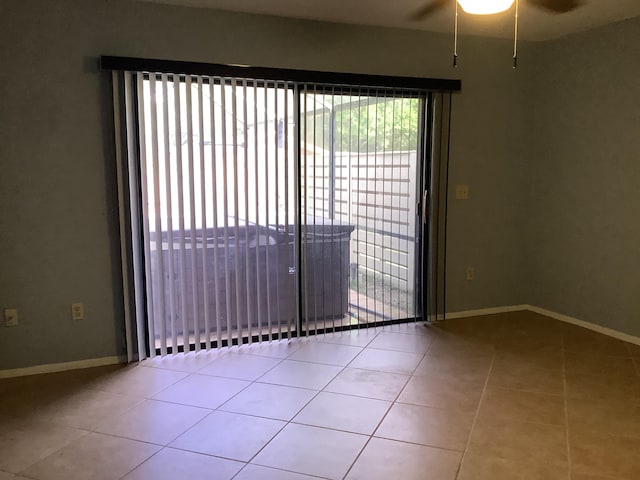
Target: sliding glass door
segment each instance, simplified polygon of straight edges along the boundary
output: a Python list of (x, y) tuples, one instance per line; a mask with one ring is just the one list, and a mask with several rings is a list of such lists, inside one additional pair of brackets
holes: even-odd
[(426, 99), (388, 90), (323, 88), (316, 85), (304, 85), (301, 94), (301, 203), (303, 328), (307, 332), (332, 330), (339, 327), (368, 326), (390, 321), (415, 318), (419, 309), (417, 249), (419, 237), (416, 208), (421, 175), (419, 119)]
[(134, 205), (139, 187), (139, 217), (141, 281), (135, 298), (144, 298), (145, 330), (151, 354), (211, 348), (420, 319), (423, 311), (421, 286), (423, 259), (420, 214), (426, 173), (425, 118), (429, 96), (420, 90), (334, 86), (239, 77), (125, 73), (128, 101), (135, 105), (127, 126), (135, 125), (135, 152), (128, 154)]

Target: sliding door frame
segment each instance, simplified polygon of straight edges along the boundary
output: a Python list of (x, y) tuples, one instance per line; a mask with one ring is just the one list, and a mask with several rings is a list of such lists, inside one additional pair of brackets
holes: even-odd
[[(300, 230), (303, 224), (301, 177), (301, 106), (302, 86), (310, 84), (318, 85), (318, 91), (329, 91), (335, 94), (343, 94), (368, 88), (378, 92), (386, 90), (390, 93), (420, 99), (418, 123), (419, 131), (417, 161), (420, 174), (417, 180), (416, 225), (416, 262), (419, 267), (413, 285), (422, 298), (414, 298), (414, 318), (383, 320), (370, 325), (341, 325), (313, 330), (313, 334), (411, 322), (430, 319), (429, 311), (425, 309), (430, 297), (429, 262), (429, 226), (431, 219), (425, 222), (424, 213), (429, 210), (429, 197), (421, 194), (430, 186), (433, 145), (433, 92), (457, 92), (461, 90), (461, 80), (357, 74), (253, 67), (122, 57), (104, 56), (100, 60), (101, 70), (113, 71), (114, 91), (114, 114), (124, 117), (124, 113), (116, 111), (116, 85), (118, 72), (129, 72), (123, 76), (133, 80), (119, 96), (126, 96), (137, 104), (137, 75), (169, 74), (191, 76), (207, 76), (221, 78), (241, 78), (261, 83), (293, 85), (295, 127), (294, 144), (294, 189), (296, 225), (294, 231), (294, 259), (297, 293), (294, 307), (297, 314), (297, 328), (293, 331), (272, 332), (226, 339), (220, 341), (207, 337), (212, 347), (237, 345), (257, 341), (304, 336), (309, 334), (302, 324), (304, 316), (303, 285), (300, 262), (303, 240)], [(137, 200), (138, 211), (129, 211), (131, 227), (121, 232), (123, 249), (134, 249), (136, 232), (142, 235), (142, 194), (139, 183), (134, 192), (134, 185), (119, 177), (119, 188), (128, 191), (132, 203), (129, 207), (135, 207), (133, 200)], [(133, 331), (146, 334), (146, 339), (138, 339), (138, 358), (160, 351), (149, 341), (147, 314), (136, 301), (134, 306), (127, 300), (130, 296), (125, 294), (125, 317), (134, 319), (137, 329), (127, 325), (127, 336)], [(142, 270), (142, 282), (126, 269), (123, 252), (123, 282), (134, 289), (137, 300), (142, 286), (143, 303), (148, 309), (144, 252), (139, 251), (137, 258), (127, 255), (131, 263), (142, 262), (141, 266), (129, 265)], [(115, 139), (127, 149), (128, 154), (119, 153), (119, 163), (127, 164), (123, 159), (136, 154), (131, 149), (141, 150), (140, 139)], [(205, 342), (192, 343), (176, 346), (179, 352), (204, 348)], [(135, 122), (135, 130), (139, 131), (140, 122), (139, 113), (134, 107), (132, 119), (127, 114), (127, 122)], [(121, 218), (127, 214), (122, 210), (126, 203), (121, 202)], [(174, 353), (170, 345), (165, 352)], [(147, 352), (140, 351), (144, 343)], [(128, 338), (127, 345), (134, 345)], [(138, 158), (138, 181), (140, 175)]]

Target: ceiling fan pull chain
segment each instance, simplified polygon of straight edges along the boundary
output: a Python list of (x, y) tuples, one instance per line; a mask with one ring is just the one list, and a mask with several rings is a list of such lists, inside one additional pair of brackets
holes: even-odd
[(514, 43), (513, 66), (514, 69), (518, 68), (517, 67), (517, 50), (518, 28), (518, 22), (519, 4), (519, 0), (516, 0), (515, 5), (515, 20)]
[(454, 32), (454, 46), (453, 63), (453, 67), (457, 67), (457, 59), (458, 55), (457, 52), (458, 30), (458, 1), (454, 0), (455, 4), (455, 9)]

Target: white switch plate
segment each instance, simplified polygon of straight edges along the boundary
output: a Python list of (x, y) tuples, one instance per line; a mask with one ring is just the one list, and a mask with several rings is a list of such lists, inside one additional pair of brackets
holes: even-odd
[(466, 280), (474, 280), (475, 274), (475, 272), (474, 267), (469, 266), (466, 270)]
[(82, 303), (75, 303), (71, 305), (71, 309), (72, 319), (76, 321), (79, 321), (84, 320), (84, 316), (83, 305)]
[(4, 312), (5, 326), (8, 327), (17, 326), (18, 324), (18, 313), (17, 309), (5, 309)]
[(466, 184), (458, 184), (460, 185), (456, 185), (455, 194), (455, 198), (461, 200), (467, 200), (469, 197), (469, 186)]

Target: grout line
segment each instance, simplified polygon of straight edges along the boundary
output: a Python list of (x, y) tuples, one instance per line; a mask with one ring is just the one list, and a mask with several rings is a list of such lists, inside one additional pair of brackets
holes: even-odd
[(169, 447), (165, 446), (161, 446), (156, 452), (136, 465), (130, 470), (120, 477), (120, 479), (124, 479), (125, 478), (131, 473), (145, 463), (149, 461), (154, 457), (156, 456), (165, 449)]
[[(309, 405), (319, 394), (323, 392), (326, 387), (346, 369), (348, 365), (353, 359), (346, 365), (343, 366), (337, 365), (338, 367), (342, 367), (320, 390), (310, 389), (305, 389), (316, 391), (316, 394), (311, 397), (308, 402), (306, 402), (288, 421), (278, 420), (285, 422), (281, 429), (261, 448), (247, 461), (245, 466), (232, 478), (234, 478), (254, 459), (282, 432), (285, 428), (291, 424), (298, 424), (293, 421), (297, 415)], [(311, 426), (317, 428), (323, 428), (331, 430), (340, 431), (346, 433), (351, 433), (356, 435), (360, 435), (364, 436), (363, 434), (359, 434), (352, 432), (346, 432), (342, 430), (337, 430), (324, 427)], [(265, 375), (262, 375), (257, 379), (253, 381), (250, 385), (257, 383), (264, 383), (257, 381)], [(282, 360), (283, 361), (277, 364), (279, 365), (291, 355), (296, 352), (290, 352), (292, 353)], [(365, 347), (357, 347), (363, 350), (357, 354), (354, 359), (363, 351)], [(304, 388), (302, 387), (295, 387), (279, 385), (292, 388)], [(299, 361), (302, 363), (316, 363), (314, 362), (309, 362)], [(224, 403), (215, 410), (217, 411)], [(292, 361), (298, 361), (296, 360), (289, 360)], [(331, 366), (337, 366), (335, 365), (328, 365)], [(373, 337), (377, 337), (377, 334)], [(316, 478), (322, 478), (321, 476)], [(327, 365), (326, 363), (322, 365)], [(231, 400), (230, 398), (227, 402)], [(294, 473), (299, 473), (298, 471)]]
[[(425, 359), (430, 348), (433, 343), (433, 339), (426, 351), (422, 356), (421, 360), (417, 363), (411, 374), (407, 378), (404, 384), (400, 389), (394, 400), (390, 402), (388, 409), (382, 417), (373, 431), (369, 436), (369, 438), (348, 469), (343, 477), (344, 480), (347, 477), (366, 449), (387, 416), (410, 381), (415, 377), (414, 375), (417, 369)], [(406, 444), (411, 442), (402, 442)]]
[(473, 420), (471, 426), (466, 444), (463, 452), (462, 453), (461, 460), (456, 475), (456, 479), (459, 479), (462, 470), (462, 466), (465, 458), (468, 452), (473, 432), (476, 425), (477, 421), (483, 401), (485, 397), (486, 391), (488, 386), (488, 382), (493, 369), (496, 357), (496, 351), (494, 350), (491, 362), (484, 384), (483, 388)]

